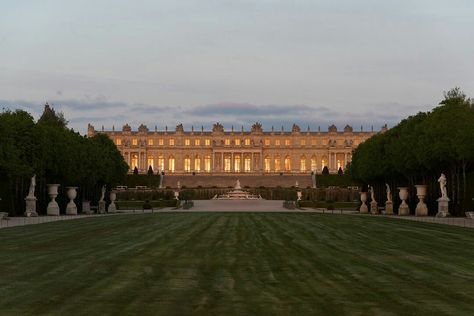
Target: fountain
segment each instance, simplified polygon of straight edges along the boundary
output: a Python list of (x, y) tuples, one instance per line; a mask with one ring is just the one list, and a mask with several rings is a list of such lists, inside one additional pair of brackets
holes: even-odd
[(234, 189), (224, 194), (222, 194), (216, 197), (213, 197), (213, 199), (224, 200), (255, 200), (262, 199), (262, 197), (250, 193), (246, 191), (243, 191), (240, 184), (240, 181), (237, 179)]

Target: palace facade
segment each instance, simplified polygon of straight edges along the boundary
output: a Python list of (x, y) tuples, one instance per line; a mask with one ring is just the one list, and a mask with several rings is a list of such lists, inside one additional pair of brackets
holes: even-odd
[[(150, 131), (144, 124), (140, 125), (137, 131), (133, 131), (128, 124), (124, 125), (121, 131), (104, 131), (103, 126), (101, 131), (96, 131), (92, 125), (88, 124), (88, 138), (100, 133), (108, 135), (117, 147), (130, 167), (130, 172), (137, 168), (140, 173), (146, 173), (150, 166), (157, 172), (162, 172), (174, 174), (186, 174), (199, 173), (224, 175), (247, 174), (259, 175), (280, 173), (289, 174), (304, 174), (312, 171), (320, 173), (326, 165), (331, 173), (337, 173), (340, 167), (342, 171), (351, 160), (353, 150), (360, 144), (375, 134), (374, 130), (354, 132), (351, 126), (347, 125), (343, 131), (338, 131), (336, 126), (330, 125), (327, 132), (315, 131), (302, 131), (298, 125), (294, 124), (291, 131), (277, 131), (273, 130), (264, 132), (260, 123), (255, 123), (249, 131), (231, 129), (227, 132), (219, 122), (213, 125), (212, 131), (196, 130), (185, 131), (182, 124), (177, 125), (174, 131), (158, 131), (156, 127), (154, 131)], [(381, 132), (385, 131), (387, 127), (383, 126)]]

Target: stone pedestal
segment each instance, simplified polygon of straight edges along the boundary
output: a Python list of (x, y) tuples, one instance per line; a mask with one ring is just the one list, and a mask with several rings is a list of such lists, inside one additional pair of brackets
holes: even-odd
[(370, 213), (374, 215), (378, 214), (378, 203), (376, 201), (372, 201), (370, 204)]
[(37, 201), (36, 197), (26, 197), (25, 199), (26, 205), (25, 216), (30, 217), (34, 216), (38, 216), (38, 214), (36, 211), (36, 201)]
[(108, 208), (108, 213), (113, 213), (117, 211), (115, 203), (116, 197), (116, 193), (112, 191), (110, 194), (110, 200), (111, 202)]
[(442, 197), (437, 200), (438, 202), (438, 212), (436, 215), (436, 217), (446, 217), (450, 215), (449, 212), (449, 203), (450, 199), (446, 197)]
[(106, 212), (106, 202), (104, 201), (99, 201), (98, 206), (98, 213), (101, 214), (105, 214)]
[(47, 208), (47, 215), (52, 216), (58, 216), (60, 215), (60, 211), (58, 203), (55, 200), (58, 194), (58, 190), (59, 184), (48, 184), (48, 195), (50, 196), (51, 200), (48, 205)]
[(367, 192), (360, 192), (360, 198), (362, 203), (360, 207), (360, 213), (363, 214), (367, 214), (368, 212), (368, 207), (365, 202), (366, 202), (367, 198)]
[(406, 201), (408, 197), (408, 188), (406, 187), (399, 187), (399, 197), (402, 202), (399, 207), (398, 211), (398, 215), (401, 216), (405, 216), (410, 214), (410, 210), (408, 205), (406, 202)]
[(67, 195), (70, 200), (66, 207), (66, 215), (77, 215), (77, 207), (75, 203), (74, 204), (74, 200), (77, 196), (77, 187), (67, 187)]
[(392, 201), (386, 201), (385, 206), (385, 214), (388, 215), (393, 215), (393, 205)]
[(425, 185), (415, 185), (415, 186), (417, 190), (417, 196), (419, 200), (415, 212), (415, 216), (427, 216), (428, 214), (428, 209), (426, 204), (424, 201), (426, 194), (427, 186)]
[(93, 214), (93, 210), (92, 212), (90, 206), (90, 201), (83, 201), (82, 204), (82, 213), (87, 214)]

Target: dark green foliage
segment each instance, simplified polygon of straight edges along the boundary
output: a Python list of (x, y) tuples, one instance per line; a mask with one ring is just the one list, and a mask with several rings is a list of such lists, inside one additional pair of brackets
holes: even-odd
[(327, 166), (325, 166), (322, 171), (322, 175), (329, 175), (329, 170)]
[(338, 170), (338, 175), (343, 175), (344, 174), (342, 169), (340, 166)]
[(185, 189), (187, 190), (182, 190), (179, 194), (179, 196), (180, 200), (189, 201), (193, 199), (195, 194), (195, 191), (190, 189)]
[(148, 169), (147, 174), (149, 176), (153, 176), (154, 174), (152, 166), (150, 165)]
[(138, 175), (139, 171), (138, 173), (138, 169), (135, 165), (133, 172), (134, 175)]

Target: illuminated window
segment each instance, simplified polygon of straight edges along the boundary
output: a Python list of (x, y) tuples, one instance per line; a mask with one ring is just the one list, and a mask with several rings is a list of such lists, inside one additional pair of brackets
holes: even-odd
[(147, 162), (148, 167), (146, 168), (152, 167), (150, 168), (154, 169), (154, 160), (153, 156), (148, 156), (147, 161)]
[(138, 144), (138, 140), (136, 139), (132, 139), (132, 144), (133, 146), (137, 146)]
[(163, 156), (159, 156), (158, 159), (158, 166), (159, 170), (163, 171), (164, 169), (164, 158)]
[(275, 146), (280, 146), (280, 140), (278, 139), (276, 140), (275, 141)]
[(285, 146), (290, 146), (290, 139), (285, 139)]
[(305, 141), (304, 139), (300, 141), (300, 145), (303, 146), (307, 145), (306, 144), (306, 139)]
[(231, 170), (231, 158), (227, 156), (225, 157), (224, 158), (224, 171), (226, 172), (230, 172)]
[(247, 137), (244, 141), (244, 145), (246, 146), (250, 146), (250, 139), (248, 138)]
[(131, 160), (131, 166), (130, 166), (133, 171), (136, 168), (138, 168), (138, 156), (137, 154), (133, 154)]
[(190, 146), (190, 139), (185, 139), (185, 146)]
[(186, 156), (184, 160), (184, 171), (186, 172), (190, 172), (191, 168), (191, 160), (190, 158)]
[(315, 156), (314, 155), (311, 159), (311, 171), (316, 171), (317, 169), (317, 161)]
[(338, 171), (340, 167), (341, 169), (342, 163), (341, 165), (341, 160), (337, 160), (337, 167)]
[(163, 146), (164, 145), (164, 141), (161, 137), (159, 140), (158, 138), (158, 144), (159, 146)]
[(210, 172), (211, 168), (211, 158), (208, 154), (208, 156), (205, 156), (204, 161), (204, 167), (206, 172)]
[(175, 140), (171, 138), (170, 140), (169, 138), (169, 146), (174, 146), (175, 144)]
[(270, 146), (270, 139), (265, 139), (264, 142), (265, 147), (266, 146)]
[(175, 158), (172, 156), (170, 156), (168, 160), (168, 165), (169, 171), (173, 173), (175, 170)]
[(241, 167), (240, 169), (241, 164), (241, 160), (240, 156), (235, 156), (234, 159), (234, 168), (235, 172), (240, 172), (241, 170), (240, 171)]
[(153, 139), (148, 139), (148, 144), (149, 146), (153, 146), (153, 142), (154, 144)]
[(278, 155), (275, 159), (275, 171), (280, 171), (281, 169), (281, 161), (279, 156)]
[(201, 168), (200, 163), (200, 159), (197, 155), (194, 160), (194, 169), (196, 172), (200, 172)]
[(269, 157), (265, 157), (264, 162), (264, 171), (266, 172), (270, 172), (271, 170), (271, 161)]
[(326, 168), (326, 159), (323, 158), (321, 161), (321, 167), (323, 170), (325, 166)]
[(230, 145), (230, 139), (225, 139), (225, 145), (228, 146)]
[(236, 146), (240, 146), (241, 144), (241, 140), (239, 139), (235, 139), (235, 141), (234, 141)]
[(251, 159), (248, 157), (244, 159), (244, 171), (246, 172), (250, 172), (251, 170)]
[(195, 139), (195, 146), (200, 146), (200, 139)]
[(210, 146), (211, 141), (209, 140), (211, 139), (205, 139), (205, 146)]
[(285, 172), (286, 171), (291, 171), (291, 159), (287, 156), (284, 161)]
[(311, 141), (311, 145), (314, 146), (318, 145), (317, 144), (317, 140), (316, 139), (312, 139)]
[(116, 144), (117, 146), (121, 146), (122, 144), (122, 143), (121, 139), (116, 139)]
[(302, 172), (306, 172), (306, 159), (303, 155), (300, 160), (300, 171)]

